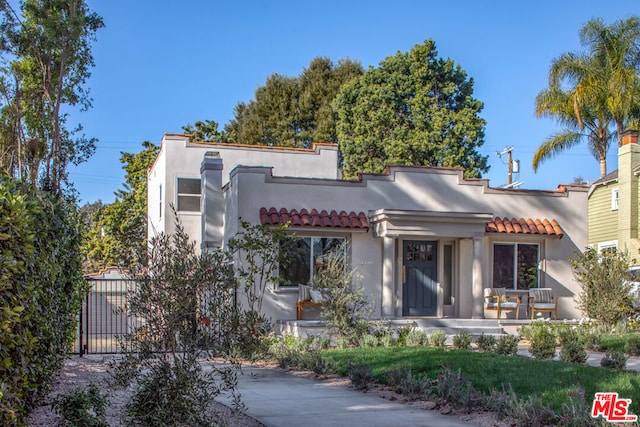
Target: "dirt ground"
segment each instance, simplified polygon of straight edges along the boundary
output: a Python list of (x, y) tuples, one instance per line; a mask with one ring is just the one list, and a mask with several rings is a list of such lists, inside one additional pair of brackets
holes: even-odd
[[(30, 427), (51, 427), (57, 424), (59, 416), (51, 410), (50, 403), (56, 396), (67, 393), (78, 388), (86, 388), (92, 381), (102, 387), (108, 387), (107, 358), (92, 356), (79, 358), (75, 356), (66, 362), (64, 367), (54, 381), (52, 391), (42, 405), (34, 410), (28, 420)], [(417, 407), (426, 410), (437, 410), (442, 413), (451, 415), (481, 427), (509, 427), (510, 423), (497, 421), (493, 414), (487, 412), (455, 414), (450, 406), (438, 407), (435, 402), (423, 401), (409, 401), (389, 388), (382, 386), (375, 386), (364, 392), (392, 401)], [(106, 413), (107, 420), (110, 426), (120, 426), (120, 416), (130, 395), (131, 390), (115, 390), (110, 393), (108, 407)], [(235, 412), (224, 405), (216, 403), (210, 408), (212, 416), (216, 413), (224, 415), (230, 427), (263, 427), (263, 424), (244, 414)], [(351, 383), (348, 378), (332, 375), (320, 376), (311, 372), (290, 370), (289, 374), (313, 379), (319, 381), (327, 382), (337, 386), (352, 387)]]

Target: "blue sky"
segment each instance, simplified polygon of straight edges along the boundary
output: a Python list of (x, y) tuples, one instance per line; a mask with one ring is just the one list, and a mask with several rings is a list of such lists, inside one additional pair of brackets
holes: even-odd
[[(86, 136), (99, 138), (96, 154), (86, 163), (71, 170), (70, 177), (80, 195), (81, 203), (96, 201), (113, 202), (115, 190), (122, 187), (124, 176), (119, 159), (121, 151), (138, 152), (144, 139), (159, 144), (163, 133), (181, 133), (181, 126), (199, 120), (212, 119), (223, 125), (233, 118), (233, 109), (239, 101), (247, 102), (271, 73), (298, 76), (314, 57), (325, 56), (335, 61), (347, 57), (361, 62), (364, 67), (375, 66), (386, 57), (411, 48), (429, 38), (434, 39), (440, 56), (453, 59), (475, 80), (475, 97), (485, 104), (481, 116), (487, 121), (485, 143), (479, 151), (489, 157), (490, 170), (485, 176), (494, 187), (507, 183), (507, 164), (496, 153), (508, 146), (514, 146), (514, 158), (520, 160), (520, 174), (514, 178), (524, 182), (523, 188), (552, 189), (579, 176), (593, 181), (599, 177), (598, 163), (582, 146), (543, 164), (535, 174), (531, 167), (532, 154), (544, 138), (560, 128), (551, 120), (534, 118), (534, 101), (536, 94), (547, 86), (547, 72), (552, 59), (565, 52), (579, 49), (578, 30), (590, 18), (601, 18), (608, 22), (640, 14), (640, 3), (636, 0), (592, 1), (394, 1), (274, 1), (113, 0), (105, 1), (88, 0), (89, 6), (104, 17), (106, 27), (99, 31), (93, 50), (96, 64), (88, 84), (94, 102), (91, 111), (75, 114), (73, 119), (83, 124)], [(616, 169), (615, 148), (608, 155), (608, 170)]]

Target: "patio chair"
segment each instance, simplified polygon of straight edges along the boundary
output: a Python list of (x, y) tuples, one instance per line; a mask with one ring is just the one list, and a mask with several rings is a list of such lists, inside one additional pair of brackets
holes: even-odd
[(515, 318), (518, 319), (519, 315), (519, 307), (521, 300), (519, 296), (506, 296), (506, 288), (484, 288), (485, 310), (496, 310), (498, 320), (501, 316), (502, 311), (516, 311)]
[(298, 286), (299, 290), (297, 305), (296, 316), (296, 320), (303, 320), (304, 312), (304, 307), (320, 307), (324, 304), (320, 292), (314, 289), (310, 286), (301, 284)]
[(554, 297), (552, 288), (534, 288), (529, 290), (528, 310), (531, 312), (531, 319), (533, 320), (536, 312), (548, 312), (551, 317), (552, 313), (557, 320), (558, 316), (558, 297)]

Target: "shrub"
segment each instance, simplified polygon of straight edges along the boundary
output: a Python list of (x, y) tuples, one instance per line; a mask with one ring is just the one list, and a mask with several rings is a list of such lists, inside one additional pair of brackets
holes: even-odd
[(348, 266), (346, 257), (347, 247), (344, 243), (327, 255), (322, 268), (314, 272), (313, 286), (321, 292), (325, 301), (322, 306), (321, 316), (327, 321), (327, 328), (332, 336), (346, 340), (352, 345), (356, 345), (369, 330), (369, 326), (366, 320), (371, 315), (372, 307), (370, 299), (366, 296), (361, 280), (361, 275), (354, 269)]
[(631, 301), (628, 297), (630, 286), (626, 280), (628, 275), (627, 271), (630, 264), (628, 254), (623, 251), (605, 251), (601, 253), (592, 248), (587, 248), (584, 252), (569, 260), (572, 265), (575, 277), (581, 285), (581, 291), (578, 297), (578, 306), (587, 317), (598, 320), (607, 325), (612, 326), (632, 313)]
[(446, 339), (446, 335), (445, 331), (441, 330), (434, 330), (429, 337), (429, 340), (432, 345), (437, 348), (443, 348), (445, 345)]
[(461, 330), (453, 336), (453, 347), (459, 350), (467, 350), (471, 349), (472, 337), (469, 332), (465, 330)]
[(603, 367), (620, 370), (624, 369), (627, 361), (627, 358), (623, 352), (617, 351), (608, 351), (602, 358), (600, 364)]
[(625, 344), (625, 353), (631, 356), (640, 356), (640, 336), (630, 336)]
[(415, 330), (410, 331), (406, 338), (406, 346), (412, 347), (419, 346), (428, 346), (428, 341), (429, 341), (428, 337), (425, 332), (417, 329), (413, 329)]
[(355, 389), (360, 390), (366, 390), (369, 386), (374, 380), (371, 367), (368, 364), (360, 363), (355, 364), (350, 361), (347, 361), (347, 367), (350, 379)]
[(40, 191), (7, 177), (0, 177), (0, 308), (0, 360), (2, 365), (0, 377), (0, 425), (23, 425), (29, 409), (37, 399), (44, 396), (49, 391), (52, 376), (61, 365), (77, 334), (77, 316), (87, 285), (82, 273), (81, 243), (83, 226), (73, 199), (62, 195), (54, 195)]
[(530, 352), (534, 358), (544, 360), (551, 359), (555, 356), (556, 338), (550, 326), (545, 322), (536, 321), (538, 322), (532, 322), (526, 327), (521, 328), (521, 332), (530, 342)]
[(485, 335), (484, 332), (477, 339), (476, 343), (480, 351), (489, 352), (494, 351), (496, 344), (496, 338), (492, 335)]
[(520, 340), (519, 336), (511, 335), (501, 335), (496, 342), (495, 349), (494, 351), (498, 354), (516, 356), (518, 349), (518, 344)]
[[(132, 426), (209, 426), (217, 421), (207, 416), (207, 409), (217, 395), (228, 392), (238, 402), (235, 392), (237, 367), (228, 356), (228, 364), (213, 364), (210, 369), (203, 370), (200, 361), (213, 356), (226, 357), (234, 346), (248, 335), (257, 336), (255, 318), (236, 309), (233, 303), (236, 285), (232, 264), (228, 255), (220, 250), (206, 251), (198, 255), (183, 228), (177, 223), (174, 235), (161, 234), (151, 240), (148, 269), (137, 277), (137, 286), (128, 298), (130, 314), (142, 320), (122, 341), (123, 357), (112, 365), (112, 372), (117, 384), (124, 386), (133, 385), (133, 392), (123, 415), (124, 424)], [(253, 319), (245, 324), (247, 318)]]
[(298, 368), (312, 371), (317, 374), (324, 375), (335, 372), (337, 368), (336, 362), (323, 358), (319, 351), (316, 349), (311, 349), (300, 354), (298, 365)]
[(595, 328), (591, 328), (583, 334), (582, 338), (585, 344), (585, 346), (588, 350), (597, 351), (601, 350), (601, 345), (602, 333)]
[(585, 363), (587, 359), (587, 354), (584, 348), (584, 345), (579, 342), (577, 336), (572, 340), (565, 340), (561, 345), (560, 356), (560, 360), (564, 362), (571, 363)]
[(501, 419), (508, 419), (511, 425), (519, 427), (540, 427), (550, 425), (557, 425), (558, 418), (552, 409), (542, 404), (538, 397), (531, 396), (526, 400), (519, 399), (510, 385), (508, 389), (504, 389), (499, 392), (493, 389), (487, 400), (487, 406), (491, 410)]
[(86, 390), (78, 389), (55, 398), (51, 404), (53, 411), (62, 417), (57, 424), (60, 427), (110, 427), (106, 420), (105, 413), (108, 400), (106, 396), (102, 394), (96, 384), (91, 383)]
[(453, 371), (449, 368), (445, 367), (438, 373), (436, 381), (432, 389), (434, 394), (441, 399), (459, 408), (470, 409), (479, 406), (482, 402), (482, 397), (480, 393), (474, 389), (472, 385), (468, 379), (462, 375), (460, 371)]
[(430, 379), (423, 375), (414, 375), (412, 372), (410, 367), (404, 365), (400, 368), (388, 370), (384, 373), (387, 385), (394, 388), (395, 392), (401, 394), (411, 400), (422, 398), (430, 393), (433, 385), (433, 383)]

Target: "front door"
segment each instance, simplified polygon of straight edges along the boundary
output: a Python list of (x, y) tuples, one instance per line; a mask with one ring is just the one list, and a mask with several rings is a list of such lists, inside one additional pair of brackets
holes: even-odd
[(437, 312), (437, 241), (404, 241), (403, 250), (403, 316), (435, 316)]

